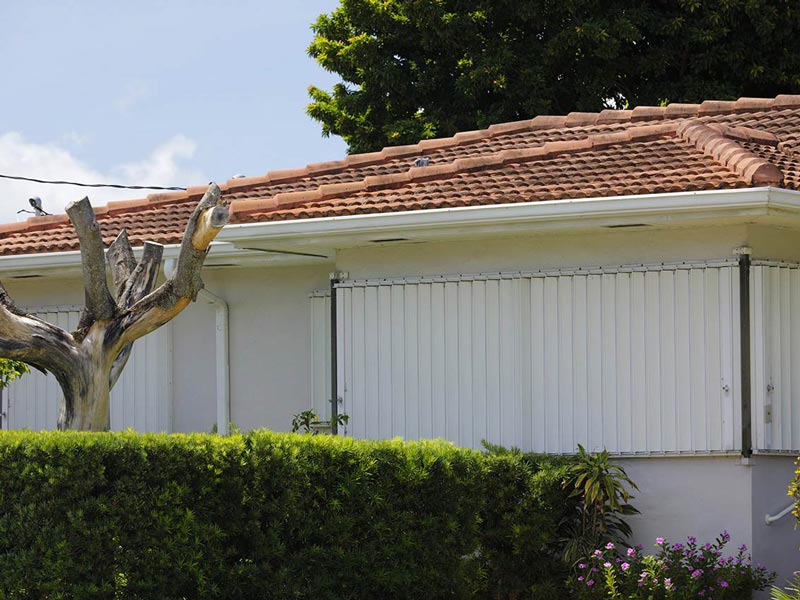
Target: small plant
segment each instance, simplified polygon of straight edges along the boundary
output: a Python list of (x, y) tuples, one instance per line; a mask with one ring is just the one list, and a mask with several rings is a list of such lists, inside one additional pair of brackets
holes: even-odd
[(716, 600), (729, 600), (750, 599), (752, 592), (766, 589), (776, 576), (761, 565), (752, 566), (744, 545), (740, 547), (736, 555), (723, 558), (723, 549), (730, 539), (728, 532), (723, 532), (714, 542), (699, 545), (694, 537), (689, 537), (686, 544), (669, 544), (662, 538), (656, 538), (657, 556), (643, 555), (641, 547), (626, 548), (624, 553), (619, 552), (617, 546), (611, 542), (593, 552), (589, 558), (579, 563), (570, 585), (572, 598), (591, 600), (605, 598), (618, 600), (651, 599), (694, 600), (698, 598), (712, 598)]
[(564, 487), (571, 490), (570, 497), (579, 498), (578, 513), (570, 522), (564, 524), (566, 532), (564, 558), (567, 562), (573, 565), (597, 548), (610, 543), (620, 545), (633, 533), (624, 518), (640, 512), (628, 502), (634, 497), (627, 487), (638, 490), (637, 486), (628, 476), (623, 467), (613, 464), (607, 451), (588, 453), (583, 446), (578, 445), (578, 453), (564, 483)]
[(6, 359), (0, 359), (0, 391), (9, 385), (8, 384), (29, 372), (29, 368), (25, 363), (18, 361)]
[(782, 589), (774, 586), (771, 588), (770, 599), (773, 600), (800, 600), (800, 571), (794, 572), (794, 579), (788, 588)]
[[(309, 409), (294, 415), (292, 421), (292, 432), (299, 432), (315, 435), (320, 433), (320, 427), (330, 423), (320, 421), (314, 409)], [(340, 426), (346, 425), (349, 421), (349, 415), (341, 413), (336, 415), (336, 423)]]
[(790, 483), (788, 489), (788, 496), (791, 496), (794, 500), (795, 505), (792, 514), (797, 521), (796, 526), (800, 523), (800, 457), (795, 462), (796, 469), (794, 478)]

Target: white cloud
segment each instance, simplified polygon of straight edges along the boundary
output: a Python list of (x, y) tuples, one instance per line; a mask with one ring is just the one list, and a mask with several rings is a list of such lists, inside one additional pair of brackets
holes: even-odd
[[(128, 185), (181, 186), (201, 184), (209, 179), (200, 172), (185, 164), (194, 154), (197, 144), (183, 135), (177, 135), (160, 144), (146, 158), (117, 165), (105, 173), (78, 159), (59, 143), (39, 144), (27, 141), (21, 134), (14, 132), (0, 134), (0, 174), (15, 175), (50, 180), (62, 180), (91, 183), (112, 183)], [(150, 192), (146, 190), (120, 190), (109, 188), (82, 188), (73, 186), (47, 185), (0, 178), (0, 224), (23, 219), (31, 215), (17, 214), (18, 209), (29, 208), (27, 200), (33, 196), (41, 196), (46, 212), (61, 213), (69, 202), (87, 195), (97, 207), (113, 200), (144, 197)]]

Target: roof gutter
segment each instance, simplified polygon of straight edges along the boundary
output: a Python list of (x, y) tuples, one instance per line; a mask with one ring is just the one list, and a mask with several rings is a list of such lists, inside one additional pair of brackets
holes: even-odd
[[(764, 216), (768, 214), (781, 214), (800, 217), (800, 192), (779, 188), (762, 187), (739, 189), (640, 195), (533, 202), (328, 217), (323, 218), (226, 225), (216, 238), (214, 257), (240, 255), (247, 241), (282, 240), (300, 240), (310, 235), (320, 238), (407, 230), (422, 231), (452, 230), (522, 224), (570, 228), (624, 222), (634, 222), (638, 219), (657, 219), (663, 222), (710, 217)], [(0, 256), (0, 273), (48, 268), (73, 267), (80, 264), (80, 253), (75, 251), (22, 255)], [(177, 253), (178, 245), (165, 247), (165, 258)], [(229, 244), (236, 244), (241, 248), (232, 248)]]
[(654, 218), (660, 217), (667, 220), (678, 218), (698, 218), (704, 216), (741, 216), (743, 212), (753, 211), (757, 214), (766, 214), (769, 210), (792, 213), (800, 216), (800, 192), (779, 188), (762, 187), (738, 189), (639, 195), (490, 205), (371, 214), (338, 216), (310, 219), (227, 225), (217, 237), (218, 241), (239, 242), (244, 240), (287, 239), (313, 234), (317, 236), (384, 232), (400, 230), (426, 230), (525, 223), (570, 223), (583, 226), (601, 223), (609, 219)]

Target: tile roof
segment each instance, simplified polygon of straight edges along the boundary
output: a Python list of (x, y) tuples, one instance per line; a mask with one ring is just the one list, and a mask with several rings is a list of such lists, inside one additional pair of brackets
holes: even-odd
[[(800, 96), (779, 96), (769, 99), (742, 98), (736, 101), (709, 101), (698, 104), (685, 104), (539, 117), (523, 121), (494, 125), (484, 130), (459, 133), (450, 138), (426, 140), (414, 145), (386, 148), (379, 152), (351, 155), (342, 160), (312, 164), (299, 169), (274, 171), (260, 177), (233, 179), (220, 186), (232, 209), (232, 224), (505, 203), (766, 186), (800, 189)], [(154, 194), (140, 200), (113, 202), (95, 209), (107, 244), (125, 227), (134, 247), (148, 240), (163, 243), (179, 243), (187, 218), (206, 187), (198, 186), (183, 192)], [(77, 240), (66, 215), (29, 218), (26, 222), (0, 225), (0, 255), (36, 253), (78, 249)], [(412, 166), (417, 157), (428, 158), (428, 166)]]

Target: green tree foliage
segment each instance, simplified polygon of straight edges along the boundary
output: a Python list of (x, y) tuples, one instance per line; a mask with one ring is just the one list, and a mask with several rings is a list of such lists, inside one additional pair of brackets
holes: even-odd
[(0, 390), (2, 390), (9, 385), (8, 384), (29, 372), (28, 366), (24, 363), (17, 361), (5, 359), (0, 359)]
[(348, 143), (350, 152), (363, 152), (484, 127), (492, 123), (574, 111), (675, 102), (687, 102), (800, 92), (800, 3), (790, 0), (691, 0), (635, 2), (628, 0), (564, 0), (557, 2), (542, 0), (342, 0), (336, 11), (321, 15), (312, 27), (316, 35), (307, 51), (325, 68), (343, 79), (330, 92), (311, 86), (308, 113), (322, 124), (323, 135), (338, 134)]

